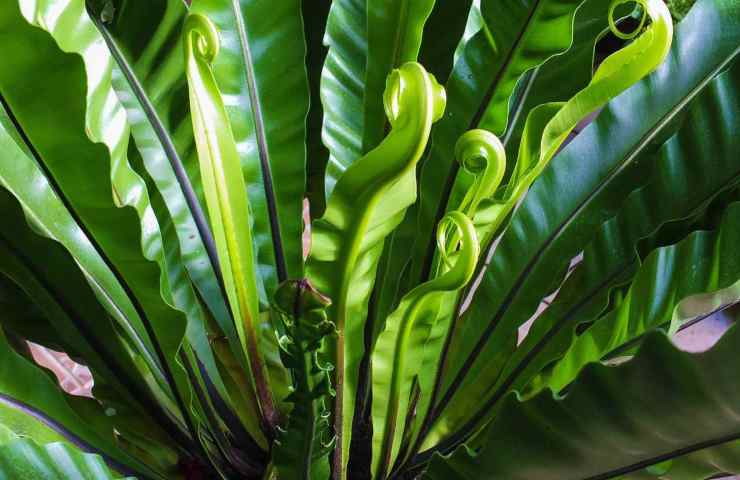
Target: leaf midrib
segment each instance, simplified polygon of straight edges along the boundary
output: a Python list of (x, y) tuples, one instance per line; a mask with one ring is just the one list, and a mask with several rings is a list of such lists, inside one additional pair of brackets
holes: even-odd
[(268, 146), (266, 137), (264, 117), (262, 111), (251, 50), (241, 5), (239, 0), (232, 0), (231, 3), (242, 53), (254, 124), (263, 181), (263, 185), (271, 232), (271, 236), (278, 280), (281, 283), (287, 279), (287, 268), (281, 233), (271, 169)]
[(702, 442), (695, 443), (689, 446), (673, 450), (672, 451), (637, 462), (625, 467), (616, 468), (602, 473), (587, 477), (581, 480), (606, 480), (635, 472), (666, 461), (685, 456), (698, 451), (718, 446), (735, 441), (740, 440), (740, 430), (726, 435), (706, 440)]

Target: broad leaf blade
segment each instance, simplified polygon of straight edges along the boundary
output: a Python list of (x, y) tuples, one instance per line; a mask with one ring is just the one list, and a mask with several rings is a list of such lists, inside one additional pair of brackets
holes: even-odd
[(120, 477), (110, 470), (100, 457), (92, 454), (86, 453), (68, 445), (58, 442), (41, 445), (31, 440), (18, 437), (0, 424), (0, 477), (22, 480), (62, 478), (75, 478), (87, 480), (112, 480)]
[[(525, 385), (547, 365), (561, 357), (570, 344), (577, 325), (597, 319), (607, 306), (612, 289), (631, 281), (639, 264), (636, 248), (638, 241), (653, 234), (666, 222), (691, 216), (699, 212), (719, 193), (735, 186), (740, 180), (740, 162), (736, 159), (737, 140), (732, 133), (740, 120), (737, 104), (733, 100), (735, 78), (740, 70), (734, 68), (714, 80), (691, 107), (678, 134), (666, 143), (655, 156), (646, 155), (644, 170), (652, 169), (652, 180), (627, 198), (618, 215), (603, 224), (584, 250), (584, 259), (564, 283), (554, 301), (537, 319), (522, 343), (508, 361), (500, 377), (489, 391), (489, 415), (494, 415), (501, 400), (508, 390), (523, 391)], [(655, 205), (665, 206), (656, 211)]]
[[(84, 275), (68, 252), (55, 242), (34, 234), (28, 226), (21, 209), (13, 197), (3, 190), (0, 194), (0, 209), (9, 226), (0, 236), (0, 270), (2, 274), (3, 310), (7, 314), (14, 311), (17, 318), (3, 318), (3, 328), (25, 338), (65, 352), (76, 358), (82, 358), (94, 373), (96, 387), (114, 389), (118, 402), (125, 403), (156, 424), (161, 422), (163, 413), (154, 396), (149, 391), (145, 379), (147, 370), (139, 370), (126, 349), (135, 350), (117, 335), (105, 309), (99, 304)], [(164, 429), (171, 427), (165, 423)]]
[(443, 465), (446, 461), (436, 457), (428, 474), (428, 478), (478, 478), (482, 475), (516, 479), (561, 479), (581, 478), (593, 480), (615, 478), (689, 454), (740, 439), (739, 411), (740, 389), (734, 379), (737, 373), (733, 359), (740, 345), (740, 331), (733, 327), (710, 352), (694, 355), (676, 350), (664, 334), (656, 333), (648, 338), (635, 359), (619, 367), (592, 365), (585, 370), (564, 399), (556, 400), (548, 390), (523, 404), (511, 395), (502, 413), (485, 433), (484, 448), (472, 459), (466, 451), (459, 450), (449, 460), (452, 471)]
[[(85, 234), (64, 206), (39, 168), (17, 144), (10, 137), (7, 128), (14, 128), (2, 111), (0, 137), (4, 153), (2, 165), (6, 166), (0, 173), (0, 181), (16, 198), (39, 231), (63, 245), (74, 257), (99, 300), (116, 323), (131, 353), (140, 356), (140, 361), (146, 366), (150, 373), (142, 372), (145, 377), (155, 381), (148, 385), (166, 399), (166, 390), (161, 390), (163, 381), (157, 361), (143, 325), (126, 293), (113, 273)], [(33, 184), (36, 188), (28, 188)]]

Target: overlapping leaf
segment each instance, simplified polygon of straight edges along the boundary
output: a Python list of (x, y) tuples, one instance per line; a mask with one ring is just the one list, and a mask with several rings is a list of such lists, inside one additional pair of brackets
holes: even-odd
[[(482, 475), (515, 479), (600, 479), (619, 478), (655, 465), (658, 470), (671, 460), (737, 441), (740, 437), (737, 408), (740, 391), (735, 381), (737, 363), (732, 361), (739, 346), (740, 330), (732, 327), (713, 349), (706, 353), (693, 355), (677, 350), (663, 333), (649, 335), (635, 359), (618, 367), (595, 365), (586, 368), (564, 399), (554, 398), (548, 390), (523, 404), (511, 395), (504, 409), (487, 431), (483, 449), (473, 457), (462, 448), (448, 460), (435, 458), (427, 478), (478, 478)], [(739, 214), (736, 208), (727, 215)]]
[(113, 462), (155, 478), (166, 478), (171, 472), (154, 469), (125, 449), (116, 441), (111, 420), (94, 400), (80, 397), (69, 397), (60, 390), (59, 386), (35, 365), (12, 350), (4, 334), (0, 333), (0, 403), (26, 415), (30, 415), (65, 436), (67, 440), (84, 448), (104, 455)]
[(306, 49), (304, 40), (301, 5), (298, 0), (274, 3), (251, 0), (193, 0), (191, 10), (209, 17), (217, 27), (221, 45), (220, 54), (214, 59), (213, 73), (219, 89), (227, 100), (226, 107), (248, 189), (252, 213), (251, 221), (260, 275), (267, 293), (262, 302), (267, 304), (279, 282), (289, 278), (301, 278), (303, 269), (301, 235), (303, 228), (302, 214), (305, 185), (306, 148), (305, 143), (309, 88), (304, 60)]
[[(524, 386), (547, 365), (559, 358), (569, 346), (577, 325), (597, 319), (608, 303), (610, 290), (631, 280), (639, 264), (635, 246), (640, 239), (652, 234), (665, 222), (693, 215), (719, 193), (737, 184), (740, 167), (735, 154), (737, 141), (732, 134), (740, 120), (737, 103), (732, 100), (738, 69), (734, 67), (730, 71), (715, 79), (696, 101), (687, 114), (680, 132), (662, 147), (654, 159), (649, 158), (643, 170), (653, 170), (652, 181), (629, 197), (616, 217), (603, 224), (584, 251), (584, 260), (565, 282), (551, 306), (537, 319), (526, 338), (508, 362), (490, 394), (489, 405), (496, 406), (508, 390), (522, 391)], [(662, 209), (654, 210), (653, 205), (665, 205)], [(488, 415), (497, 413), (495, 407)]]
[(440, 118), (444, 110), (445, 99), (443, 89), (417, 63), (407, 63), (389, 77), (384, 99), (392, 130), (380, 145), (352, 165), (342, 176), (329, 200), (325, 215), (313, 224), (312, 249), (307, 266), (309, 279), (321, 293), (332, 299), (333, 304), (328, 308), (329, 320), (335, 324), (339, 332), (335, 347), (331, 349), (337, 371), (336, 380), (337, 397), (334, 420), (338, 443), (335, 453), (334, 474), (344, 479), (350, 442), (359, 364), (363, 354), (363, 335), (368, 302), (375, 278), (375, 273), (385, 239), (401, 221), (406, 210), (415, 200), (416, 164), (421, 156), (433, 122)]
[[(600, 360), (607, 354), (632, 341), (658, 326), (679, 325), (695, 316), (705, 315), (740, 300), (740, 261), (733, 245), (736, 240), (725, 228), (715, 235), (704, 232), (695, 233), (679, 244), (658, 249), (648, 256), (624, 297), (619, 300), (618, 306), (596, 321), (595, 325), (576, 337), (573, 343), (548, 376), (547, 384), (554, 391), (559, 391), (573, 380), (582, 367), (588, 363)], [(718, 305), (704, 301), (707, 311), (693, 311), (692, 317), (684, 318), (681, 314), (681, 302), (689, 300), (689, 296), (701, 293), (711, 293), (716, 295)]]
[(267, 425), (273, 427), (277, 419), (261, 349), (259, 334), (259, 301), (250, 223), (249, 204), (236, 146), (222, 99), (211, 70), (211, 63), (218, 55), (220, 44), (218, 33), (211, 21), (199, 14), (190, 14), (184, 28), (184, 39), (187, 58), (187, 73), (193, 122), (205, 195), (227, 293), (242, 348), (247, 354), (250, 374), (253, 380), (261, 411)]
[[(555, 289), (569, 261), (587, 242), (591, 233), (628, 192), (633, 183), (622, 173), (635, 167), (634, 161), (658, 139), (674, 127), (670, 122), (680, 115), (716, 74), (729, 65), (737, 54), (740, 29), (737, 5), (723, 0), (705, 0), (698, 3), (687, 19), (678, 26), (673, 48), (666, 61), (655, 73), (609, 103), (597, 120), (568, 145), (543, 174), (526, 197), (496, 249), (486, 275), (470, 308), (461, 322), (463, 329), (459, 332), (453, 371), (452, 389), (442, 400), (449, 400), (471, 368), (478, 370), (516, 335), (516, 328), (533, 313), (540, 299)], [(695, 50), (700, 43), (713, 45), (712, 49), (702, 48), (698, 57)], [(639, 122), (634, 120), (635, 111), (642, 112)], [(588, 157), (594, 162), (583, 162)]]
[(468, 129), (481, 127), (500, 135), (504, 131), (507, 121), (509, 99), (519, 78), (523, 73), (545, 61), (549, 57), (566, 50), (571, 43), (573, 16), (583, 0), (545, 0), (501, 2), (483, 0), (480, 7), (484, 21), (481, 29), (465, 45), (445, 86), (448, 93), (449, 107), (446, 116), (433, 131), (429, 153), (425, 159), (421, 176), (416, 238), (409, 277), (412, 284), (427, 277), (431, 267), (433, 251), (433, 228), (446, 209), (458, 168), (453, 155), (455, 142)]
[[(98, 251), (111, 266), (110, 270), (132, 304), (134, 318), (138, 317), (160, 368), (172, 393), (175, 407), (172, 412), (183, 416), (186, 423), (190, 421), (187, 400), (189, 389), (175, 357), (184, 333), (185, 317), (168, 303), (168, 288), (160, 283), (161, 270), (155, 262), (161, 259), (161, 241), (156, 228), (147, 228), (142, 234), (138, 214), (145, 215), (147, 201), (140, 187), (118, 193), (137, 195), (132, 198), (115, 199), (112, 192), (123, 184), (115, 175), (119, 166), (123, 172), (131, 173), (116, 155), (125, 149), (125, 145), (110, 156), (107, 146), (96, 145), (92, 141), (100, 138), (95, 116), (87, 117), (86, 72), (79, 57), (62, 53), (45, 33), (25, 23), (16, 7), (3, 10), (7, 41), (15, 46), (0, 80), (2, 93), (36, 152), (43, 159), (44, 173), (25, 155), (13, 162), (3, 162), (6, 187), (19, 198), (21, 190), (37, 193), (27, 185), (29, 176), (51, 175), (61, 195)], [(56, 23), (47, 27), (51, 29), (73, 28), (64, 21), (74, 20), (79, 11), (69, 10), (67, 16), (55, 17)], [(90, 105), (107, 106), (104, 100), (97, 104), (94, 98), (96, 93), (108, 94), (104, 89), (90, 91)], [(10, 180), (10, 175), (19, 175), (23, 169), (37, 171), (20, 179)], [(40, 208), (24, 199), (21, 203), (28, 210)], [(120, 226), (115, 232), (106, 227), (114, 221)], [(50, 91), (47, 76), (54, 79), (54, 92)], [(118, 206), (137, 204), (138, 211)], [(156, 221), (147, 215), (147, 226)], [(76, 152), (74, 156), (67, 155), (68, 150)], [(33, 212), (38, 216), (49, 212)], [(28, 79), (38, 79), (36, 84)]]

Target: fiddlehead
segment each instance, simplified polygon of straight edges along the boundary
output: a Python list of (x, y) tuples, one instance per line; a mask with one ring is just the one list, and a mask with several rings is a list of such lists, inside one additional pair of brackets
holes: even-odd
[[(372, 416), (374, 433), (373, 438), (373, 471), (376, 478), (385, 478), (387, 470), (398, 454), (403, 433), (401, 429), (409, 412), (409, 399), (414, 378), (420, 374), (425, 347), (433, 327), (438, 320), (440, 305), (447, 292), (455, 292), (467, 285), (473, 275), (480, 251), (479, 244), (473, 223), (465, 214), (459, 211), (452, 211), (443, 218), (438, 226), (438, 242), (440, 259), (446, 266), (445, 272), (434, 279), (417, 286), (402, 299), (397, 309), (391, 314), (386, 323), (386, 328), (379, 337), (372, 358), (373, 391)], [(458, 239), (459, 249), (448, 255), (447, 248), (449, 241), (447, 235), (451, 230)], [(421, 395), (429, 395), (430, 392), (421, 390)]]
[[(463, 170), (475, 178), (460, 203), (455, 209), (472, 219), (478, 230), (480, 240), (486, 236), (481, 234), (488, 224), (485, 220), (481, 221), (476, 217), (481, 202), (492, 197), (501, 183), (506, 167), (506, 154), (503, 145), (497, 136), (487, 130), (479, 129), (474, 129), (467, 132), (460, 137), (455, 146), (455, 156)], [(460, 237), (456, 230), (442, 227), (449, 222), (440, 222), (441, 236), (438, 232), (438, 251), (442, 258), (454, 252), (458, 245)], [(439, 244), (440, 239), (444, 239), (444, 245)]]
[(457, 209), (464, 213), (472, 219), (481, 201), (492, 196), (500, 184), (504, 174), (506, 165), (506, 153), (503, 145), (497, 136), (487, 130), (475, 129), (467, 132), (459, 138), (455, 146), (455, 156), (463, 170), (474, 176), (475, 180)]
[(335, 431), (338, 437), (334, 457), (334, 478), (345, 478), (355, 409), (355, 392), (360, 363), (365, 353), (364, 334), (368, 303), (385, 240), (401, 222), (408, 208), (416, 199), (416, 166), (426, 147), (433, 122), (441, 118), (445, 105), (445, 91), (419, 63), (409, 62), (389, 74), (384, 95), (384, 105), (391, 127), (389, 134), (378, 146), (352, 164), (338, 181), (328, 201), (325, 215), (313, 224), (311, 255), (307, 262), (307, 276), (315, 287), (334, 301), (326, 312), (338, 331), (336, 342), (329, 342), (327, 349), (332, 351), (336, 372)]
[(193, 14), (188, 16), (183, 27), (184, 33), (186, 53), (186, 57), (190, 59), (194, 58), (210, 65), (218, 54), (220, 47), (220, 41), (218, 33), (214, 24), (203, 15)]
[(620, 1), (613, 1), (609, 7), (608, 16), (608, 22), (610, 31), (619, 38), (625, 40), (629, 40), (635, 38), (642, 30), (646, 22), (647, 16), (643, 13), (640, 18), (640, 24), (631, 32), (626, 33), (620, 30), (616, 24), (615, 17), (615, 11), (618, 6), (626, 3), (635, 2), (644, 8), (645, 1), (631, 0), (622, 0)]

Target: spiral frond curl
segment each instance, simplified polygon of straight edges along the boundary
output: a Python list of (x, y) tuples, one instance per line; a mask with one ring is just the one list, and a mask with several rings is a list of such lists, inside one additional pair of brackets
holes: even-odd
[(475, 177), (475, 181), (466, 194), (458, 209), (472, 218), (481, 200), (492, 196), (500, 184), (506, 168), (506, 153), (503, 145), (497, 136), (487, 130), (479, 129), (473, 129), (462, 135), (457, 142), (455, 148), (455, 156), (463, 169)]
[(220, 47), (220, 38), (216, 26), (205, 16), (198, 14), (190, 14), (187, 18), (183, 27), (186, 49), (186, 55), (190, 54), (207, 63), (211, 64), (218, 54)]

